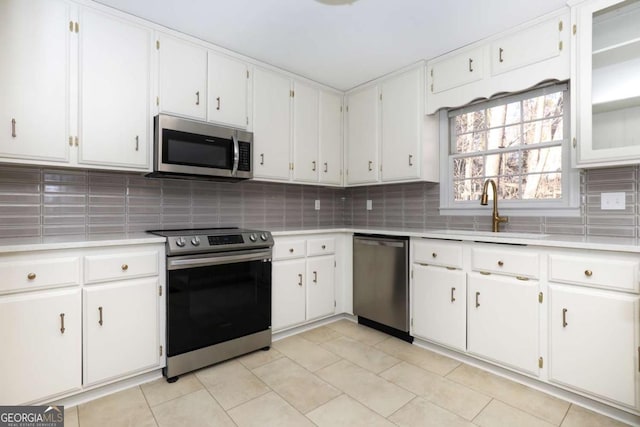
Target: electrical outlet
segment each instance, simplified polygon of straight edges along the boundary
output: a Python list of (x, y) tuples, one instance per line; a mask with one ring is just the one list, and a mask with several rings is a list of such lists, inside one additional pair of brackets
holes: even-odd
[(616, 192), (614, 193), (601, 193), (601, 210), (625, 210), (626, 206), (625, 199), (625, 192)]
[(315, 210), (320, 210), (320, 200), (315, 200)]
[(366, 200), (366, 209), (370, 211), (371, 209), (372, 211), (372, 200)]

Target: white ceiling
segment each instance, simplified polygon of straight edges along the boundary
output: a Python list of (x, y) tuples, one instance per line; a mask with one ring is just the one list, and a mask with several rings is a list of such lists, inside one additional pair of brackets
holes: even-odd
[(337, 0), (98, 0), (99, 2), (182, 32), (341, 90), (346, 90), (422, 59), (429, 59), (563, 7), (567, 0), (348, 0), (351, 4), (333, 5)]

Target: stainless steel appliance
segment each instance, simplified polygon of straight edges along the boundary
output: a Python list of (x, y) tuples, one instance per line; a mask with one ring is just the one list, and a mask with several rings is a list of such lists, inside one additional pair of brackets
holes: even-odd
[(198, 179), (210, 179), (235, 181), (252, 178), (252, 154), (253, 134), (245, 131), (177, 117), (164, 114), (159, 114), (154, 119), (154, 172), (147, 175), (153, 177), (164, 177)]
[(358, 317), (358, 322), (383, 331), (410, 342), (414, 339), (409, 334), (409, 282), (408, 278), (409, 270), (409, 239), (405, 237), (399, 237), (357, 234), (353, 237), (353, 294), (354, 312)]
[(273, 238), (269, 232), (231, 228), (210, 229), (158, 230), (150, 232), (167, 238), (166, 248), (167, 258), (167, 362), (164, 374), (170, 382), (176, 380), (178, 375), (262, 348), (267, 349), (271, 346), (271, 261)]

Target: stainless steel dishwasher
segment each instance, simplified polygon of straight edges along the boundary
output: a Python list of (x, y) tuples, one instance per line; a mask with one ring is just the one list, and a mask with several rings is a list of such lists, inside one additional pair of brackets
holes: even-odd
[(378, 329), (410, 342), (412, 338), (409, 334), (409, 237), (403, 237), (355, 234), (353, 240), (353, 292), (354, 314), (358, 316), (359, 323)]

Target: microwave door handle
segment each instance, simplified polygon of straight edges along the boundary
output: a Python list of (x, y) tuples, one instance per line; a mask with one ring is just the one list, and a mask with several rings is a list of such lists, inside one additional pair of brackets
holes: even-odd
[(233, 176), (235, 176), (238, 169), (239, 161), (239, 145), (237, 136), (235, 132), (234, 131), (233, 138), (234, 151), (233, 158), (233, 168), (231, 174)]

